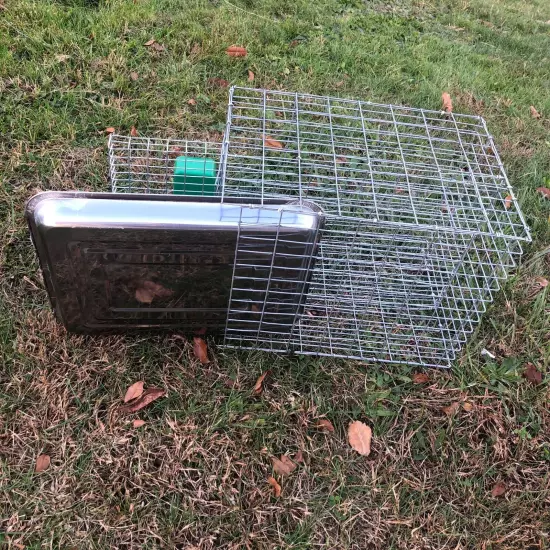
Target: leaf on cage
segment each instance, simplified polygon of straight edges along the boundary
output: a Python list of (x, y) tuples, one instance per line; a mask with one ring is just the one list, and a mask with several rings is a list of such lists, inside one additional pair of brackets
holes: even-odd
[(429, 376), (425, 373), (414, 373), (412, 379), (413, 383), (416, 384), (422, 384), (427, 383), (430, 381)]
[(138, 132), (135, 126), (132, 126), (130, 131), (130, 135), (133, 137), (135, 137), (139, 136)]
[(135, 293), (135, 297), (140, 303), (144, 303), (149, 304), (156, 298), (165, 298), (169, 297), (173, 295), (173, 291), (164, 287), (161, 285), (152, 281), (141, 281)]
[(215, 77), (208, 79), (207, 83), (212, 87), (226, 88), (229, 86), (229, 82), (226, 80), (221, 78)]
[(397, 194), (401, 194), (405, 193), (405, 190), (403, 188), (399, 187), (395, 188), (395, 190), (396, 195)]
[(353, 421), (348, 428), (348, 440), (351, 447), (360, 454), (364, 456), (370, 455), (371, 450), (372, 430), (369, 426), (359, 421)]
[(139, 78), (139, 74), (137, 72), (133, 71), (131, 72), (130, 73), (130, 79), (133, 81), (137, 81)]
[(543, 379), (542, 374), (533, 363), (527, 363), (525, 367), (523, 375), (527, 380), (536, 385), (541, 384)]
[(138, 428), (143, 426), (147, 423), (144, 420), (140, 419), (135, 419), (132, 424), (134, 428)]
[(280, 484), (276, 481), (276, 479), (271, 476), (267, 477), (267, 482), (271, 485), (273, 489), (274, 495), (277, 498), (279, 498), (281, 494), (281, 488)]
[(197, 103), (196, 99), (192, 98), (191, 98), (186, 102), (190, 105), (191, 105), (195, 106)]
[(264, 136), (264, 140), (265, 146), (270, 148), (277, 149), (282, 149), (284, 148), (283, 144), (279, 141), (269, 136)]
[(255, 384), (253, 388), (252, 393), (254, 395), (259, 395), (263, 392), (265, 379), (271, 372), (271, 370), (267, 370), (267, 371), (260, 375)]
[(226, 51), (227, 55), (231, 57), (246, 57), (248, 52), (247, 52), (246, 48), (239, 46), (235, 45), (231, 45), (233, 46), (228, 47)]
[(249, 68), (248, 73), (248, 80), (249, 82), (253, 82), (255, 78), (255, 73), (251, 70)]
[(152, 387), (145, 390), (141, 396), (137, 399), (127, 404), (120, 407), (120, 412), (123, 414), (127, 414), (136, 412), (144, 408), (153, 402), (166, 394), (165, 390), (161, 388)]
[(318, 420), (315, 426), (317, 428), (321, 430), (330, 433), (334, 433), (335, 429), (331, 421), (325, 418), (323, 418)]
[(38, 473), (42, 472), (46, 470), (50, 467), (51, 460), (49, 455), (45, 454), (40, 454), (37, 458), (35, 466), (35, 472)]
[(151, 46), (155, 43), (156, 43), (156, 40), (153, 38), (144, 43), (144, 46), (150, 47)]
[(542, 194), (543, 197), (550, 199), (550, 188), (546, 187), (541, 187), (537, 188), (537, 191)]
[(512, 197), (511, 195), (507, 195), (504, 201), (504, 206), (506, 210), (510, 209), (510, 208), (512, 204)]
[(533, 105), (531, 105), (530, 108), (530, 112), (532, 117), (536, 119), (540, 119), (542, 115), (541, 115)]
[(491, 495), (496, 498), (502, 496), (506, 493), (507, 489), (507, 487), (505, 483), (501, 481), (498, 481), (493, 487), (491, 491)]
[(277, 457), (272, 457), (273, 470), (278, 474), (282, 476), (289, 475), (296, 469), (296, 465), (289, 457), (285, 455), (281, 455), (281, 459), (275, 458)]
[(467, 412), (471, 412), (473, 409), (473, 405), (471, 402), (467, 402), (467, 401), (462, 404), (463, 409)]
[(442, 409), (444, 413), (448, 416), (453, 416), (458, 410), (459, 406), (460, 406), (458, 402), (454, 402), (449, 405), (450, 406), (445, 407)]
[(447, 113), (451, 113), (453, 109), (453, 106), (451, 97), (449, 93), (445, 92), (442, 95), (442, 110)]
[(144, 388), (144, 381), (138, 381), (129, 386), (125, 394), (124, 399), (124, 403), (127, 403), (132, 400), (138, 398), (143, 394)]
[(108, 127), (105, 129), (105, 133), (110, 134), (115, 132), (115, 128), (113, 127)]
[(193, 353), (199, 360), (203, 364), (207, 364), (210, 362), (208, 356), (207, 344), (206, 344), (205, 340), (200, 337), (196, 336), (193, 339)]

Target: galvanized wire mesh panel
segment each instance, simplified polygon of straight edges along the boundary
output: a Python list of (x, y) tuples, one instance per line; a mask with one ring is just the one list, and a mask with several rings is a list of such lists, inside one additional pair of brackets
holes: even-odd
[(208, 142), (126, 136), (112, 134), (109, 139), (109, 155), (111, 187), (113, 192), (124, 193), (137, 193), (197, 195), (212, 195), (216, 193), (219, 182), (219, 176), (221, 144)]
[[(311, 277), (303, 307), (292, 327), (285, 349), (295, 349), (298, 353), (347, 357), (365, 360), (449, 367), (521, 251), (521, 242), (531, 238), (483, 120), (475, 117), (323, 97), (260, 90), (234, 89), (231, 96), (224, 144), (221, 181), (223, 197), (267, 199), (295, 197), (298, 203), (312, 201), (323, 209), (327, 217), (310, 265)], [(263, 330), (251, 342), (254, 347), (279, 350), (278, 334)]]

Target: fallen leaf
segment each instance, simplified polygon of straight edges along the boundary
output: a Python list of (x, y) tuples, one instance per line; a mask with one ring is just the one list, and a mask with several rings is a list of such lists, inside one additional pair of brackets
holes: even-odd
[(249, 70), (248, 71), (248, 81), (250, 82), (254, 81), (255, 75), (253, 71)]
[(369, 455), (371, 451), (372, 429), (367, 425), (359, 421), (353, 421), (348, 428), (348, 441), (352, 448), (362, 455), (367, 456)]
[(135, 126), (132, 126), (130, 131), (130, 135), (133, 137), (137, 137), (139, 135), (137, 129), (136, 130)]
[(275, 458), (277, 457), (272, 457), (273, 468), (276, 473), (283, 476), (286, 475), (290, 475), (296, 468), (296, 466), (289, 457), (285, 455), (281, 455), (281, 459)]
[(531, 363), (527, 363), (523, 374), (525, 378), (533, 384), (537, 385), (542, 383), (542, 372), (537, 369), (535, 365)]
[(442, 109), (447, 113), (451, 113), (453, 109), (453, 107), (451, 97), (449, 93), (445, 92), (442, 95)]
[(512, 202), (512, 197), (511, 195), (507, 195), (504, 201), (504, 206), (506, 210), (510, 209)]
[(216, 87), (225, 88), (229, 86), (229, 82), (227, 80), (215, 77), (213, 78), (209, 78), (208, 80), (208, 84), (213, 87)]
[(534, 278), (540, 286), (541, 288), (545, 288), (549, 285), (549, 281), (543, 277), (539, 276), (534, 277)]
[(131, 72), (130, 73), (130, 79), (133, 81), (137, 81), (139, 78), (139, 76), (137, 72), (133, 71)]
[(38, 472), (42, 472), (46, 470), (50, 467), (50, 463), (51, 461), (50, 456), (45, 454), (40, 454), (37, 458), (35, 466), (35, 472), (40, 473)]
[(285, 146), (279, 141), (269, 136), (265, 136), (264, 139), (265, 146), (268, 147), (277, 149), (281, 149)]
[(473, 404), (469, 402), (464, 402), (462, 405), (463, 409), (467, 412), (469, 412), (473, 410)]
[(193, 339), (193, 350), (194, 354), (199, 360), (203, 364), (208, 364), (209, 362), (207, 350), (207, 346), (206, 342), (202, 338), (195, 336)]
[(154, 401), (165, 395), (166, 391), (160, 388), (152, 387), (144, 391), (144, 392), (139, 398), (128, 404), (120, 407), (120, 412), (123, 414), (127, 414), (136, 412), (142, 409)]
[(138, 428), (143, 426), (147, 423), (144, 420), (140, 419), (135, 419), (133, 422), (133, 426), (134, 428)]
[(423, 384), (429, 382), (429, 378), (427, 374), (425, 373), (414, 373), (412, 379), (414, 384)]
[(235, 45), (231, 45), (226, 51), (227, 55), (231, 56), (232, 57), (246, 57), (247, 53), (247, 52), (246, 48)]
[[(19, 550), (25, 550), (25, 545), (18, 543), (13, 543), (13, 546)], [(1, 6), (0, 9), (2, 9)]]
[(442, 409), (445, 414), (449, 416), (450, 416), (454, 415), (457, 411), (459, 407), (459, 403), (458, 402), (454, 402), (449, 405), (450, 406), (445, 407)]
[(260, 375), (255, 384), (252, 391), (253, 395), (259, 395), (262, 393), (263, 389), (263, 384), (266, 377), (272, 371), (268, 370), (267, 371)]
[(491, 491), (491, 495), (494, 497), (499, 497), (505, 494), (507, 488), (505, 484), (505, 483), (500, 481), (495, 484)]
[(191, 98), (186, 102), (190, 105), (196, 105), (197, 103), (195, 99), (193, 98)]
[(542, 197), (549, 198), (550, 200), (550, 188), (544, 187), (541, 187), (537, 188), (538, 193), (539, 192), (544, 196)]
[(153, 38), (149, 40), (145, 43), (144, 42), (144, 46), (148, 46), (147, 47), (154, 45), (153, 44), (157, 41)]
[(338, 88), (344, 85), (344, 80), (342, 80), (337, 82), (333, 85)]
[(55, 57), (58, 62), (64, 62), (70, 58), (70, 55), (64, 54), (56, 54)]
[(137, 288), (135, 293), (135, 297), (139, 302), (144, 303), (150, 304), (156, 297), (160, 298), (169, 297), (173, 295), (173, 291), (164, 287), (161, 285), (152, 281), (143, 281), (139, 283), (139, 287)]
[(317, 423), (316, 422), (316, 427), (321, 430), (324, 431), (332, 433), (336, 430), (335, 429), (333, 425), (330, 421), (330, 420), (326, 419), (322, 418), (324, 419), (319, 419)]
[(277, 498), (279, 498), (281, 494), (281, 487), (277, 481), (276, 480), (276, 479), (271, 476), (267, 478), (267, 482), (273, 487), (274, 495)]
[(293, 460), (297, 463), (302, 463), (304, 460), (302, 450), (299, 450), (295, 455)]
[(107, 127), (105, 130), (106, 133), (109, 134), (113, 133), (115, 132), (115, 128), (113, 127)]
[(144, 381), (137, 381), (128, 388), (124, 397), (124, 403), (127, 403), (132, 400), (138, 398), (143, 394), (144, 386)]
[(164, 45), (157, 42), (152, 43), (152, 47), (155, 51), (160, 52), (165, 50), (165, 46)]
[(541, 117), (541, 115), (533, 105), (531, 105), (530, 108), (530, 112), (532, 117), (536, 119), (540, 119)]
[(198, 43), (194, 43), (189, 53), (190, 58), (191, 57), (194, 57), (198, 55), (201, 52), (202, 48), (200, 44)]

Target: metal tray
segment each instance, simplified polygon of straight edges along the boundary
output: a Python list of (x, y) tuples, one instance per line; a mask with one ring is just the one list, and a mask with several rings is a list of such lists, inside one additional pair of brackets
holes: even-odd
[[(248, 234), (260, 235), (263, 245), (254, 248), (255, 260), (248, 263), (248, 277), (253, 279), (256, 272), (264, 279), (266, 271), (275, 267), (283, 272), (281, 289), (286, 284), (294, 306), (286, 309), (288, 316), (296, 316), (300, 310), (299, 297), (304, 295), (312, 265), (312, 259), (323, 215), (305, 206), (295, 207), (275, 202), (261, 205), (220, 202), (219, 198), (64, 192), (45, 192), (34, 196), (27, 204), (25, 213), (39, 258), (50, 300), (58, 318), (70, 331), (93, 332), (117, 329), (167, 328), (196, 329), (204, 327), (212, 330), (225, 329), (239, 239)], [(293, 325), (286, 316), (280, 316), (280, 331), (288, 330)], [(273, 257), (279, 263), (273, 266)]]

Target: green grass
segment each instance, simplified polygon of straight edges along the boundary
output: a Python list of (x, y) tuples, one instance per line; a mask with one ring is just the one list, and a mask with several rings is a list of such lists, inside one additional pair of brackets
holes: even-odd
[[(27, 548), (228, 548), (548, 549), (550, 485), (550, 429), (548, 372), (550, 361), (550, 288), (536, 294), (536, 275), (549, 279), (550, 205), (535, 190), (550, 181), (549, 93), (550, 5), (545, 1), (455, 1), (263, 0), (205, 1), (146, 0), (105, 2), (8, 0), (0, 14), (0, 359), (0, 504), (4, 545), (23, 544)], [(214, 353), (214, 362), (205, 369), (192, 357), (192, 348), (173, 335), (95, 338), (68, 335), (53, 319), (22, 215), (24, 202), (39, 189), (107, 189), (105, 127), (127, 132), (135, 125), (142, 135), (219, 138), (224, 124), (228, 91), (210, 78), (247, 86), (248, 69), (255, 71), (255, 86), (343, 96), (439, 109), (443, 90), (451, 93), (456, 111), (483, 114), (494, 137), (535, 238), (515, 276), (507, 284), (451, 372), (429, 372), (429, 385), (412, 384), (413, 370), (331, 360), (275, 358), (263, 353)], [(127, 386), (138, 379), (166, 388), (168, 394), (140, 415), (148, 424), (137, 430), (115, 412)], [(275, 500), (266, 479), (272, 473), (270, 457), (302, 449), (306, 462), (282, 482), (282, 497)], [(355, 418), (369, 423), (374, 429), (373, 452), (366, 460), (347, 448), (346, 425)], [(534, 362), (547, 378), (536, 387), (521, 376), (526, 362)], [(262, 397), (250, 396), (256, 377), (270, 367), (273, 371)], [(32, 472), (39, 453), (51, 454), (52, 468), (39, 475)], [(224, 52), (232, 43), (248, 47), (247, 59), (230, 59)], [(337, 431), (327, 436), (313, 427), (322, 416), (330, 419)], [(474, 404), (450, 418), (441, 410), (453, 402)], [(503, 497), (491, 497), (491, 487), (500, 480), (509, 488)], [(142, 46), (152, 36), (166, 47), (161, 53)], [(480, 356), (483, 347), (497, 356), (493, 362)], [(543, 114), (541, 120), (530, 117), (530, 104)]]

